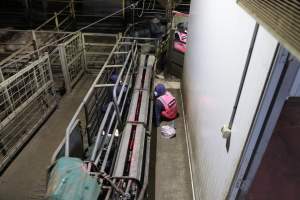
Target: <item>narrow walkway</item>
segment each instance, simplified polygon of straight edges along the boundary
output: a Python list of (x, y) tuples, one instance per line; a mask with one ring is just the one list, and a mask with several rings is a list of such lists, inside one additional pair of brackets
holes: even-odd
[[(160, 200), (192, 200), (192, 190), (189, 166), (185, 132), (182, 109), (181, 94), (179, 89), (173, 90), (168, 90), (176, 97), (180, 111), (180, 115), (176, 122), (176, 137), (171, 139), (166, 139), (161, 137), (159, 127), (156, 132), (153, 131), (154, 136), (152, 142), (154, 142), (152, 149), (156, 149), (156, 153), (152, 151), (151, 168), (150, 176), (152, 187), (150, 190), (151, 195), (151, 199)], [(155, 177), (155, 180), (152, 179)]]
[(47, 168), (50, 163), (51, 157), (53, 153), (58, 146), (64, 136), (66, 127), (78, 106), (95, 78), (84, 76), (78, 83), (72, 93), (63, 97), (60, 102), (59, 106), (51, 116), (35, 135), (29, 143), (25, 147), (11, 164), (0, 178), (0, 200), (24, 200), (43, 199), (46, 187), (46, 176)]

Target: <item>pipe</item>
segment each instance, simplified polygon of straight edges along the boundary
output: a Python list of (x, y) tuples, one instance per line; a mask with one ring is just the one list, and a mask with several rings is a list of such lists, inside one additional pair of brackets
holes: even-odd
[(243, 88), (248, 70), (250, 63), (254, 47), (256, 40), (259, 27), (259, 25), (260, 24), (256, 23), (255, 26), (251, 42), (246, 61), (242, 75), (242, 76), (239, 87), (235, 102), (233, 108), (230, 120), (228, 127), (230, 129), (232, 128), (238, 106)]

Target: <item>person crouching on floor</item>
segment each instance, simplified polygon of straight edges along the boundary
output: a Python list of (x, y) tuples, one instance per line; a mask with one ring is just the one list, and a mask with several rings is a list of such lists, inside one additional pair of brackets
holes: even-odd
[(155, 116), (155, 120), (154, 120), (156, 128), (157, 127), (159, 127), (161, 122), (164, 121), (170, 121), (174, 120), (179, 116), (178, 112), (177, 103), (175, 98), (170, 92), (166, 90), (165, 86), (162, 84), (157, 84), (155, 88), (154, 94), (155, 100), (154, 112)]

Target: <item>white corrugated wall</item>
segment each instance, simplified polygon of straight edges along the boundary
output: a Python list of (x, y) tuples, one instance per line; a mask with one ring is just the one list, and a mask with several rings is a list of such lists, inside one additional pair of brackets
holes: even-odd
[(242, 94), (234, 123), (229, 154), (226, 152), (225, 143), (220, 131), (222, 125), (228, 124), (238, 89), (255, 25), (255, 21), (232, 0), (193, 0), (191, 7), (191, 15), (189, 21), (188, 51), (185, 60), (183, 84), (184, 100), (191, 154), (195, 194), (197, 199), (206, 200), (222, 200), (226, 197), (242, 151), (258, 102), (268, 72), (276, 49), (277, 41), (264, 29), (260, 27)]

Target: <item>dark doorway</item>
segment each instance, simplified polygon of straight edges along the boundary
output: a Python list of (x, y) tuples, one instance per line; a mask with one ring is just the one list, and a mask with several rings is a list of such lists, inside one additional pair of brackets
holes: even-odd
[(246, 199), (253, 200), (283, 200), (281, 199), (293, 200), (300, 199), (300, 144), (300, 97), (293, 97), (286, 101), (268, 146), (249, 192)]

